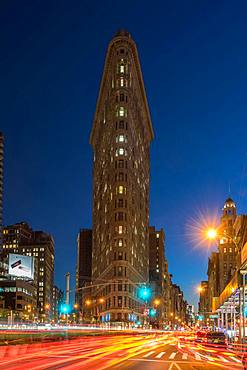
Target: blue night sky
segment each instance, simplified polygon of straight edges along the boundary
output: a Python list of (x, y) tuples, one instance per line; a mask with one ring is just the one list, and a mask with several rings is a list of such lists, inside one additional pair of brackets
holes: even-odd
[(180, 284), (190, 302), (197, 302), (195, 287), (206, 275), (208, 252), (206, 248), (196, 248), (186, 230), (192, 219), (197, 219), (199, 212), (213, 213), (221, 208), (229, 193), (228, 188), (231, 183), (231, 195), (236, 202), (240, 213), (247, 213), (247, 161), (246, 150), (247, 134), (246, 130), (247, 114), (247, 50), (246, 46), (247, 32), (247, 2), (227, 0), (197, 1), (94, 1), (2, 0), (0, 4), (0, 36), (1, 50), (0, 67), (1, 129), (5, 136), (5, 149), (4, 224), (9, 224), (26, 220), (35, 229), (45, 230), (54, 236), (56, 247), (56, 283), (64, 288), (64, 274), (69, 270), (75, 276), (76, 248), (76, 236), (80, 227), (91, 227), (92, 181), (92, 151), (89, 144), (89, 136), (108, 42), (119, 28), (127, 28), (137, 44), (155, 133), (151, 151), (151, 206), (150, 223), (158, 228), (164, 227), (166, 234), (166, 252), (174, 282)]

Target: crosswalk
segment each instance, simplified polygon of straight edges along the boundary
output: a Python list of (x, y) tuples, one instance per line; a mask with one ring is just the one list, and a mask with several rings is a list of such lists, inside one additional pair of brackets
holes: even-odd
[(229, 362), (241, 363), (240, 359), (234, 356), (230, 356), (227, 358), (223, 356), (219, 355), (215, 355), (214, 357), (208, 356), (203, 356), (197, 353), (190, 353), (190, 354), (183, 352), (175, 351), (177, 352), (168, 352), (168, 353), (164, 351), (158, 353), (154, 350), (143, 354), (142, 358), (151, 360), (156, 360), (177, 361), (205, 361), (205, 359), (212, 362), (218, 361), (217, 362), (231, 363)]

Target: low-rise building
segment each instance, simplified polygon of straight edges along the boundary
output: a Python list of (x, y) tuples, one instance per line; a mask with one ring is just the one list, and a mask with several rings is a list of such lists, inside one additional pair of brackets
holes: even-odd
[(12, 316), (14, 321), (34, 321), (36, 317), (37, 313), (37, 293), (35, 288), (32, 284), (28, 282), (23, 280), (18, 279), (16, 280), (0, 280), (0, 318), (6, 322), (7, 317)]
[(37, 284), (37, 304), (40, 320), (45, 321), (52, 318), (52, 300), (53, 292), (54, 270), (54, 241), (52, 236), (42, 231), (33, 231), (29, 225), (25, 222), (21, 222), (13, 225), (5, 226), (3, 229), (3, 246), (1, 254), (1, 261), (8, 264), (9, 256), (11, 254), (18, 254), (33, 257), (35, 264), (35, 269), (34, 285)]

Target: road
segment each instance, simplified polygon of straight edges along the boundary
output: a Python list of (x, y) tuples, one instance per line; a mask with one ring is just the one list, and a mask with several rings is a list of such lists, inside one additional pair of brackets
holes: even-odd
[(0, 370), (6, 369), (11, 370), (23, 369), (42, 370), (42, 369), (57, 370), (63, 369), (70, 370), (97, 370), (110, 369), (117, 370), (121, 369), (130, 370), (186, 370), (243, 369), (241, 362), (237, 356), (232, 352), (226, 349), (222, 349), (207, 347), (200, 344), (196, 344), (192, 339), (184, 334), (179, 333), (137, 334), (126, 333), (125, 335), (112, 335), (92, 337), (82, 337), (67, 341), (11, 346), (4, 346), (0, 347)]

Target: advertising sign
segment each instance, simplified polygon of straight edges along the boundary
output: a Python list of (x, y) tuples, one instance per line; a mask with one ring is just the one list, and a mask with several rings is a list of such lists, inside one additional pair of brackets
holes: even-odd
[(33, 257), (16, 254), (9, 254), (9, 269), (8, 273), (11, 275), (19, 277), (25, 277), (31, 279), (35, 278), (34, 277), (34, 261)]

